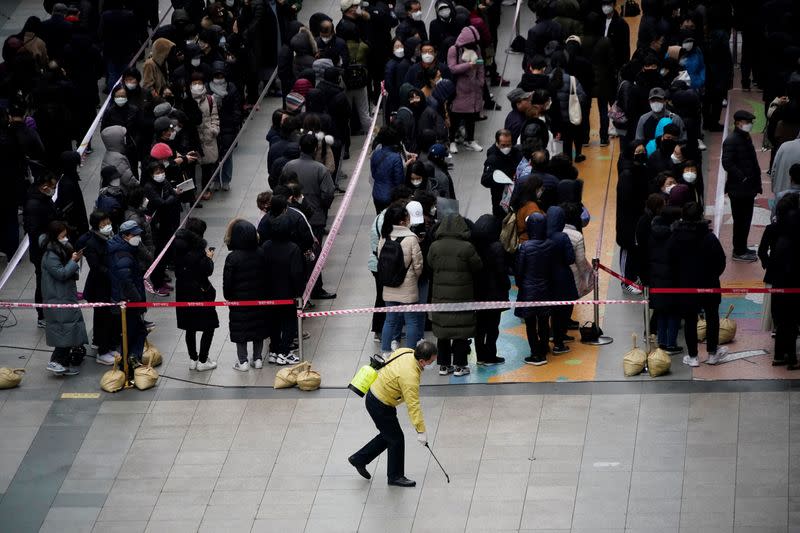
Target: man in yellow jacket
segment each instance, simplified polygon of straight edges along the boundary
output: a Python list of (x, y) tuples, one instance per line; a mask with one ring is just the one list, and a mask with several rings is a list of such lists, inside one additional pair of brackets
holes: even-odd
[(396, 406), (404, 402), (407, 406), (409, 417), (417, 432), (417, 440), (423, 446), (427, 444), (426, 430), (419, 399), (419, 386), (422, 371), (425, 367), (434, 363), (437, 355), (436, 345), (427, 341), (421, 341), (414, 350), (403, 348), (395, 351), (388, 360), (387, 364), (381, 369), (366, 396), (366, 408), (380, 433), (347, 460), (366, 479), (372, 478), (366, 467), (386, 449), (388, 454), (387, 469), (388, 484), (403, 487), (414, 487), (416, 482), (405, 477), (404, 470), (404, 435), (398, 420)]

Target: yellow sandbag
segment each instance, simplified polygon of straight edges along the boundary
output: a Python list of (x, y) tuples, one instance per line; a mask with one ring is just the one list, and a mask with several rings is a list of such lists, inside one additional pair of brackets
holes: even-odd
[[(155, 346), (146, 339), (142, 356), (142, 363), (145, 365), (149, 365), (153, 367), (161, 365), (163, 360), (161, 353)], [(152, 356), (152, 362), (150, 361)]]
[(645, 351), (637, 347), (637, 337), (633, 333), (632, 338), (633, 348), (626, 353), (623, 359), (623, 365), (624, 375), (627, 377), (638, 375), (643, 371), (647, 362), (647, 355)]
[(297, 385), (300, 390), (309, 391), (317, 390), (320, 386), (321, 380), (321, 376), (319, 372), (310, 368), (310, 365), (309, 368), (298, 373), (297, 378)]
[(306, 362), (302, 362), (298, 364), (290, 367), (284, 368), (278, 371), (275, 377), (273, 385), (275, 389), (290, 388), (297, 384), (297, 378), (299, 373), (310, 368), (310, 363)]
[(647, 363), (648, 371), (651, 377), (657, 377), (669, 373), (671, 365), (671, 358), (669, 354), (660, 348), (655, 348), (647, 357)]
[(724, 318), (720, 320), (719, 339), (719, 344), (726, 344), (732, 342), (735, 337), (737, 329), (737, 324), (730, 316), (734, 309), (734, 305), (731, 304)]
[(3, 366), (0, 370), (0, 389), (10, 389), (18, 386), (22, 379), (22, 375), (25, 373), (25, 369), (17, 368), (12, 369)]
[(155, 386), (159, 377), (158, 372), (149, 364), (137, 367), (134, 371), (134, 384), (138, 390), (146, 390)]
[(698, 318), (697, 327), (697, 336), (698, 342), (703, 342), (706, 340), (707, 332), (707, 324), (705, 318)]
[(124, 388), (126, 379), (125, 373), (121, 370), (119, 370), (118, 365), (122, 357), (115, 357), (113, 369), (106, 372), (101, 376), (100, 385), (102, 390), (113, 393), (118, 391)]

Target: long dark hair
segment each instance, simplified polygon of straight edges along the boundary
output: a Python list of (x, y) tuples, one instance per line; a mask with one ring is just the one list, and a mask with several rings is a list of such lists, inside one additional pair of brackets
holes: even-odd
[(542, 179), (538, 175), (532, 174), (521, 186), (519, 194), (515, 196), (512, 208), (517, 211), (530, 201), (538, 202), (537, 192), (543, 185)]
[(402, 224), (408, 216), (406, 208), (401, 206), (390, 206), (386, 211), (384, 215), (383, 224), (381, 228), (381, 237), (385, 239), (389, 238), (394, 226)]

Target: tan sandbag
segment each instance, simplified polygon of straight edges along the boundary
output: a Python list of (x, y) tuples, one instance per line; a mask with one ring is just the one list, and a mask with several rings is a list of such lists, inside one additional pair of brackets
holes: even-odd
[(309, 391), (317, 390), (320, 386), (321, 380), (321, 376), (319, 372), (310, 368), (310, 365), (309, 368), (298, 373), (297, 378), (297, 385), (300, 390)]
[(624, 376), (629, 377), (640, 374), (645, 368), (647, 361), (647, 355), (645, 351), (637, 347), (637, 337), (634, 333), (632, 336), (632, 349), (626, 353), (623, 359), (623, 364)]
[(731, 319), (730, 316), (734, 309), (734, 305), (731, 304), (724, 318), (720, 319), (719, 338), (719, 345), (730, 343), (734, 340), (737, 330), (737, 325), (735, 320)]
[(101, 376), (100, 385), (102, 390), (112, 393), (116, 392), (124, 388), (126, 379), (125, 373), (117, 367), (121, 359), (120, 355), (115, 357), (115, 358), (113, 369), (106, 372)]
[(310, 368), (310, 363), (304, 361), (296, 365), (284, 368), (278, 371), (275, 377), (273, 385), (275, 389), (290, 388), (297, 384), (297, 378), (299, 373)]
[(657, 377), (669, 373), (671, 365), (671, 358), (669, 354), (660, 348), (655, 348), (647, 357), (647, 364), (649, 375), (652, 377)]
[(137, 367), (134, 371), (134, 384), (138, 390), (146, 390), (155, 386), (159, 377), (158, 372), (149, 364)]
[(697, 325), (697, 338), (698, 342), (705, 342), (707, 335), (707, 323), (705, 318), (698, 318)]
[(20, 384), (22, 377), (26, 370), (22, 368), (16, 368), (12, 369), (3, 366), (0, 370), (0, 389), (8, 389), (16, 387)]
[(142, 356), (142, 364), (154, 367), (158, 366), (162, 364), (163, 360), (161, 353), (155, 346), (146, 339)]

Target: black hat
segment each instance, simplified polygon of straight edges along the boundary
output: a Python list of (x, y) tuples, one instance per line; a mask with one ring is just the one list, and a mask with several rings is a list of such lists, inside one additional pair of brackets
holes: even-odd
[(755, 117), (751, 112), (744, 110), (738, 110), (733, 114), (734, 121), (750, 121), (750, 122), (754, 121)]

